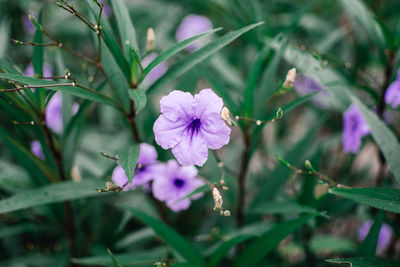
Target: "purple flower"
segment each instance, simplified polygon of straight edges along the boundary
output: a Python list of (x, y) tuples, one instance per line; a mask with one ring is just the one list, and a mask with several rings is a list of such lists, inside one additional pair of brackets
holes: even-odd
[[(385, 250), (389, 245), (390, 244), (393, 232), (390, 226), (384, 223), (383, 223), (381, 227), (378, 239), (378, 243), (377, 246), (378, 252), (381, 252)], [(357, 234), (357, 238), (359, 242), (363, 241), (367, 235), (373, 223), (372, 221), (365, 221), (359, 228)]]
[(40, 142), (36, 140), (33, 140), (30, 144), (30, 148), (33, 154), (42, 159), (45, 159)]
[(160, 164), (156, 162), (157, 157), (157, 153), (154, 147), (143, 142), (140, 146), (140, 152), (138, 160), (138, 164), (136, 167), (136, 172), (132, 182), (132, 184), (128, 184), (128, 179), (124, 170), (120, 165), (116, 166), (112, 174), (112, 182), (118, 186), (122, 186), (126, 185), (123, 190), (131, 190), (135, 189), (139, 185), (145, 185), (159, 175), (160, 168)]
[(176, 90), (171, 92), (170, 94), (161, 98), (160, 105), (161, 114), (153, 126), (156, 142), (165, 149), (172, 148), (172, 152), (180, 164), (186, 166), (195, 164), (201, 166), (206, 162), (208, 155), (208, 148), (213, 149), (218, 149), (225, 145), (229, 142), (231, 130), (221, 118), (220, 115), (223, 104), (222, 99), (215, 94), (211, 89), (203, 89), (193, 97), (190, 93)]
[[(26, 33), (30, 35), (34, 34), (36, 30), (36, 28), (32, 23), (29, 18), (29, 14), (27, 12), (22, 18), (22, 25), (25, 32)], [(32, 12), (32, 13), (36, 18), (37, 16), (37, 14), (34, 14), (37, 12)]]
[(109, 5), (107, 1), (103, 0), (100, 0), (100, 1), (103, 5), (103, 14), (106, 18), (110, 18), (112, 14), (112, 9), (110, 5)]
[(391, 104), (393, 108), (397, 108), (398, 105), (400, 105), (400, 67), (397, 74), (397, 79), (388, 87), (386, 92), (384, 98), (386, 104)]
[(161, 201), (165, 201), (167, 206), (174, 211), (178, 211), (187, 209), (191, 203), (191, 199), (196, 199), (202, 196), (202, 194), (197, 194), (191, 198), (187, 198), (180, 200), (182, 198), (194, 191), (196, 189), (204, 184), (202, 180), (197, 177), (197, 169), (193, 166), (189, 166), (183, 167), (178, 165), (178, 163), (174, 160), (170, 160), (165, 164), (163, 164), (163, 168), (162, 175), (153, 180), (152, 189), (155, 198)]
[[(47, 126), (57, 133), (61, 133), (63, 130), (63, 126), (62, 105), (62, 95), (60, 92), (56, 92), (51, 98), (48, 103), (46, 107), (45, 114), (45, 119)], [(77, 112), (79, 108), (79, 104), (75, 102), (74, 101), (71, 112), (74, 116)]]
[[(176, 40), (179, 41), (189, 38), (207, 31), (211, 30), (213, 26), (212, 23), (207, 17), (194, 14), (189, 14), (183, 19), (181, 23), (178, 27), (176, 33)], [(194, 43), (187, 47), (187, 50), (192, 51), (193, 51), (199, 48), (201, 46), (197, 43)]]
[(326, 107), (327, 102), (330, 96), (330, 92), (324, 91), (323, 90), (325, 89), (313, 78), (304, 74), (297, 74), (296, 77), (294, 84), (294, 88), (300, 95), (304, 95), (316, 92), (318, 92), (323, 91), (317, 95), (313, 97), (312, 102), (316, 105), (322, 108)]
[(343, 132), (342, 136), (343, 150), (346, 153), (350, 152), (357, 153), (361, 145), (361, 141), (362, 137), (370, 133), (369, 127), (367, 123), (362, 116), (359, 110), (355, 104), (353, 104), (343, 113)]
[[(154, 68), (153, 68), (151, 72), (146, 76), (145, 81), (148, 81), (149, 83), (153, 83), (157, 80), (167, 71), (168, 67), (167, 63), (165, 61), (161, 63)], [(143, 59), (141, 63), (144, 68), (148, 66), (158, 55), (157, 53), (151, 53)]]
[[(47, 63), (44, 63), (43, 66), (43, 76), (45, 77), (49, 77), (53, 76), (53, 70), (51, 65)], [(24, 72), (24, 75), (27, 76), (34, 77), (35, 73), (34, 74), (34, 69), (32, 63), (30, 63), (27, 67)]]

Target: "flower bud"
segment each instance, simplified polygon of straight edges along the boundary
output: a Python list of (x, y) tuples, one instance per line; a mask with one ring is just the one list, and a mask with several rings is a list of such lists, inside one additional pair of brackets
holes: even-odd
[(219, 191), (215, 186), (213, 189), (213, 190), (212, 194), (213, 192), (214, 204), (214, 210), (218, 209), (222, 209), (223, 200), (221, 195)]
[(224, 106), (221, 111), (220, 117), (221, 117), (229, 127), (233, 127), (237, 124), (231, 119), (230, 114), (230, 112), (228, 108)]
[(225, 210), (223, 213), (223, 216), (227, 216), (226, 217), (230, 216), (230, 211), (229, 210)]
[(281, 119), (283, 116), (283, 110), (279, 107), (276, 113), (276, 119)]
[(283, 87), (286, 88), (291, 88), (293, 86), (296, 76), (296, 68), (293, 68), (289, 70), (286, 76), (286, 78), (283, 84)]
[(151, 51), (154, 50), (155, 46), (155, 34), (153, 29), (152, 28), (148, 28), (147, 33), (147, 45), (146, 47), (147, 51)]
[(110, 190), (114, 187), (114, 184), (113, 183), (108, 181), (107, 183), (106, 181), (106, 187), (109, 191)]

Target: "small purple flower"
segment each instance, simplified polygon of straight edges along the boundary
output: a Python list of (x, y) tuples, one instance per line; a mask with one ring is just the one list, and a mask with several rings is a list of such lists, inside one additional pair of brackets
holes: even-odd
[[(47, 63), (44, 63), (43, 66), (43, 76), (45, 77), (49, 77), (53, 76), (53, 70), (51, 65)], [(24, 72), (24, 75), (27, 76), (34, 77), (35, 73), (34, 74), (34, 69), (32, 63), (30, 63), (27, 67)]]
[(342, 136), (343, 150), (346, 153), (350, 152), (357, 153), (361, 145), (361, 138), (370, 133), (370, 129), (367, 123), (363, 118), (361, 113), (355, 104), (353, 104), (343, 113), (343, 132)]
[(125, 172), (121, 166), (119, 165), (116, 166), (112, 174), (112, 182), (118, 186), (122, 186), (126, 185), (123, 190), (125, 191), (134, 189), (140, 185), (144, 185), (148, 183), (159, 175), (160, 168), (160, 164), (156, 162), (157, 156), (157, 152), (153, 146), (145, 143), (141, 143), (140, 146), (140, 152), (138, 160), (138, 164), (136, 167), (136, 172), (132, 182), (132, 184), (128, 184), (128, 179)]
[[(382, 252), (382, 251), (386, 250), (390, 243), (392, 238), (393, 232), (390, 226), (384, 223), (383, 223), (381, 227), (378, 239), (378, 243), (377, 246), (378, 252)], [(359, 242), (362, 242), (366, 237), (373, 223), (372, 221), (365, 221), (359, 228), (357, 234), (357, 238)]]
[(400, 67), (397, 74), (397, 79), (388, 87), (386, 92), (384, 98), (386, 104), (391, 104), (393, 108), (397, 108), (398, 105), (400, 105)]
[[(193, 14), (189, 14), (183, 19), (181, 23), (178, 27), (176, 33), (176, 40), (179, 41), (189, 38), (207, 31), (211, 30), (213, 26), (212, 23), (207, 17), (199, 15)], [(196, 50), (200, 47), (199, 43), (194, 43), (187, 47), (187, 50), (192, 51)]]
[[(300, 95), (304, 95), (316, 92), (319, 92), (324, 90), (324, 88), (313, 78), (304, 74), (297, 74), (296, 77), (294, 84), (294, 88)], [(314, 104), (322, 108), (326, 107), (326, 105), (327, 101), (330, 96), (330, 92), (324, 91), (315, 96), (312, 100)]]
[[(161, 63), (154, 68), (153, 68), (151, 72), (146, 76), (145, 81), (147, 81), (152, 84), (153, 83), (157, 80), (167, 71), (168, 67), (167, 62), (165, 62), (165, 61)], [(157, 53), (151, 53), (143, 59), (141, 63), (144, 68), (148, 66), (158, 55)]]
[(178, 163), (174, 160), (169, 160), (164, 166), (162, 173), (162, 175), (153, 180), (152, 189), (155, 198), (161, 201), (165, 201), (167, 206), (174, 211), (186, 210), (191, 204), (191, 199), (196, 199), (202, 196), (202, 194), (197, 194), (191, 198), (187, 198), (180, 200), (182, 198), (194, 191), (196, 189), (204, 184), (202, 180), (197, 177), (197, 169), (193, 166), (187, 166), (183, 167), (178, 165)]
[[(32, 23), (29, 18), (29, 14), (27, 12), (22, 18), (22, 25), (25, 32), (26, 33), (30, 35), (33, 35), (35, 33), (36, 29), (36, 28)], [(37, 12), (33, 12), (31, 13), (35, 16), (33, 17), (37, 17), (37, 14), (34, 14)]]
[[(57, 133), (61, 133), (63, 130), (63, 126), (62, 105), (62, 95), (60, 92), (56, 92), (51, 98), (48, 103), (46, 107), (45, 114), (45, 119), (47, 126)], [(79, 104), (75, 102), (74, 101), (71, 112), (74, 116), (77, 112), (79, 108)]]
[(190, 93), (174, 90), (168, 95), (161, 98), (160, 105), (161, 114), (153, 126), (156, 142), (165, 149), (172, 148), (172, 152), (180, 164), (186, 166), (195, 164), (201, 166), (206, 162), (208, 155), (208, 148), (213, 149), (218, 149), (225, 145), (229, 142), (231, 130), (221, 118), (220, 114), (223, 107), (223, 101), (210, 89), (203, 89), (193, 97)]
[(37, 156), (38, 158), (45, 159), (40, 142), (37, 140), (33, 140), (30, 144), (30, 148), (33, 154)]

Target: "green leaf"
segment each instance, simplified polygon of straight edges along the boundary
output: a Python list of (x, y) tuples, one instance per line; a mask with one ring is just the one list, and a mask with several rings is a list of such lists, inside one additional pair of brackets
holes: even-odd
[[(94, 90), (89, 88), (85, 89), (79, 87), (73, 86), (56, 86), (52, 87), (45, 87), (50, 90), (59, 91), (76, 96), (98, 102), (112, 106), (116, 105), (112, 99)], [(45, 86), (57, 85), (59, 82), (45, 80), (14, 74), (10, 74), (0, 73), (0, 78), (14, 81), (24, 85)]]
[(314, 213), (317, 211), (313, 208), (308, 206), (302, 205), (300, 205), (294, 202), (263, 202), (265, 203), (260, 203), (255, 206), (254, 208), (249, 211), (250, 213), (259, 214), (280, 214), (301, 213)]
[(42, 205), (66, 201), (95, 196), (100, 194), (96, 190), (96, 188), (104, 187), (104, 182), (102, 181), (87, 180), (80, 182), (61, 182), (38, 188), (21, 192), (0, 201), (0, 214), (10, 212)]
[(380, 210), (377, 215), (374, 222), (369, 231), (368, 234), (359, 247), (357, 255), (366, 257), (367, 256), (375, 256), (380, 232), (384, 217), (384, 213), (383, 210)]
[(1, 70), (6, 73), (15, 74), (21, 74), (19, 70), (11, 63), (5, 59), (1, 59), (0, 57), (0, 70)]
[[(125, 254), (115, 254), (115, 256), (118, 260), (119, 264), (125, 266), (125, 265), (130, 266), (148, 266), (152, 265), (156, 261), (157, 261), (163, 258), (168, 251), (163, 247), (159, 247), (150, 250), (140, 251), (136, 250)], [(87, 266), (109, 266), (110, 256), (106, 255), (101, 255), (97, 256), (94, 256), (82, 258), (72, 258), (71, 262), (82, 265)]]
[(139, 47), (137, 43), (136, 32), (133, 24), (129, 15), (128, 9), (125, 5), (122, 0), (111, 0), (111, 2), (117, 23), (120, 35), (121, 42), (123, 46), (126, 55), (128, 55), (130, 51), (130, 47), (133, 46), (135, 52), (138, 52)]
[(200, 193), (204, 193), (209, 191), (211, 190), (209, 185), (206, 184), (197, 188), (187, 195), (175, 201), (174, 203), (177, 203), (184, 199), (189, 198)]
[(359, 203), (374, 207), (380, 209), (396, 213), (400, 213), (400, 189), (390, 188), (341, 188), (337, 187), (329, 189), (329, 193), (337, 195), (345, 198), (350, 199)]
[(257, 262), (258, 262), (271, 251), (278, 246), (281, 241), (309, 220), (320, 214), (309, 214), (292, 220), (281, 223), (271, 229), (258, 238), (248, 245), (236, 259), (234, 265), (234, 266), (238, 267), (245, 266), (255, 266)]
[(132, 212), (135, 217), (153, 229), (157, 235), (161, 238), (180, 255), (185, 259), (193, 266), (205, 266), (204, 259), (200, 251), (187, 241), (173, 229), (163, 223), (141, 211), (131, 208), (127, 208)]
[(349, 264), (350, 267), (390, 267), (399, 266), (400, 262), (397, 262), (385, 259), (372, 258), (368, 257), (362, 258), (356, 257), (358, 258), (349, 258), (345, 259), (345, 258), (334, 259), (330, 259), (326, 260), (326, 262), (333, 263), (337, 263), (341, 264), (345, 263)]
[(144, 91), (140, 89), (135, 89), (137, 90), (130, 89), (128, 92), (129, 95), (131, 99), (135, 102), (136, 108), (136, 113), (138, 113), (142, 110), (143, 110), (146, 105), (147, 101), (146, 95)]
[(335, 253), (354, 253), (356, 250), (356, 245), (352, 240), (332, 235), (317, 235), (312, 237), (309, 244), (311, 250), (315, 253), (330, 253), (328, 254)]
[(121, 166), (124, 170), (128, 178), (129, 183), (133, 183), (132, 182), (135, 172), (135, 170), (140, 151), (140, 147), (139, 144), (135, 144), (129, 146), (123, 150), (119, 153), (118, 154), (118, 159)]
[(217, 31), (218, 31), (223, 28), (218, 28), (200, 34), (186, 39), (179, 42), (175, 44), (157, 56), (143, 71), (140, 77), (139, 82), (143, 80), (154, 68), (162, 62), (166, 60), (187, 47), (191, 44), (199, 39)]
[(371, 130), (372, 135), (375, 141), (378, 145), (384, 156), (398, 184), (400, 185), (400, 145), (395, 135), (394, 134), (381, 119), (378, 118), (376, 114), (365, 106), (358, 98), (353, 95), (349, 96), (357, 106), (368, 124)]
[(263, 24), (265, 22), (260, 22), (255, 24), (252, 24), (236, 31), (231, 32), (210, 43), (204, 47), (191, 54), (187, 56), (170, 67), (166, 73), (151, 86), (148, 90), (149, 93), (152, 93), (158, 89), (163, 88), (167, 84), (183, 74), (197, 65), (222, 48), (230, 43), (243, 34), (254, 28)]
[(107, 251), (109, 255), (109, 256), (111, 259), (113, 266), (114, 267), (122, 267), (122, 265), (118, 263), (118, 262), (112, 253), (110, 249), (107, 249)]

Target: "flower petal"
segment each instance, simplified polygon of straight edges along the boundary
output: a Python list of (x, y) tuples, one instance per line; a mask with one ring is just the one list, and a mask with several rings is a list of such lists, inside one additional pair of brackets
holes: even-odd
[(391, 104), (393, 108), (397, 108), (398, 105), (400, 105), (400, 81), (398, 80), (397, 80), (391, 84), (388, 88), (385, 94), (384, 99), (386, 104)]
[(153, 129), (155, 135), (155, 139), (158, 145), (159, 145), (165, 149), (172, 148), (182, 140), (182, 137), (187, 126), (186, 121), (178, 121), (174, 122), (170, 120), (163, 114), (161, 114), (154, 124)]
[(189, 198), (187, 198), (180, 201), (176, 202), (176, 200), (168, 200), (166, 203), (166, 204), (171, 210), (176, 212), (182, 210), (186, 210), (190, 206), (191, 202)]
[(157, 152), (154, 146), (150, 145), (146, 143), (141, 143), (140, 146), (140, 152), (137, 163), (138, 162), (140, 164), (150, 164), (155, 162), (157, 158)]
[(183, 120), (187, 121), (188, 119), (193, 117), (193, 111), (192, 107), (193, 103), (193, 97), (190, 93), (174, 90), (168, 95), (161, 98), (160, 103), (160, 110), (163, 115), (171, 121), (175, 122), (179, 120)]
[(221, 111), (223, 106), (223, 102), (221, 98), (216, 95), (212, 89), (204, 89), (194, 96), (194, 102), (193, 107), (194, 113), (197, 118), (203, 118), (203, 116), (207, 116), (210, 114), (215, 113), (219, 115)]
[(202, 166), (206, 162), (208, 155), (208, 151), (207, 147), (200, 134), (190, 135), (189, 131), (185, 131), (181, 141), (177, 145), (173, 147), (172, 152), (178, 161), (181, 165), (186, 166), (196, 164), (194, 165)]
[(218, 114), (214, 113), (202, 118), (200, 133), (202, 137), (208, 148), (213, 149), (218, 149), (225, 145), (229, 143), (231, 130), (221, 118)]

